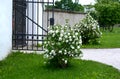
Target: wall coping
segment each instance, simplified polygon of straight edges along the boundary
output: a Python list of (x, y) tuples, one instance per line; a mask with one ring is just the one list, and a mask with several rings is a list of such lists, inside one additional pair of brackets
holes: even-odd
[[(87, 13), (75, 11), (70, 11), (58, 9), (54, 9), (54, 11), (55, 12), (67, 13), (74, 14), (85, 14)], [(53, 10), (52, 9), (47, 9), (43, 11), (47, 12), (49, 12), (47, 11), (52, 12)]]

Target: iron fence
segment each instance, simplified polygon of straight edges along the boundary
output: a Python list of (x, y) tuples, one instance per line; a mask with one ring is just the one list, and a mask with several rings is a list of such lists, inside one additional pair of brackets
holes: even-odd
[[(46, 2), (43, 0), (13, 0), (13, 26), (12, 24), (13, 30), (13, 34), (12, 49), (15, 50), (33, 50), (40, 51), (44, 50), (43, 45), (45, 37), (46, 36), (48, 31), (46, 27), (48, 27), (49, 24), (54, 24), (54, 23), (52, 20), (51, 22), (53, 22), (53, 23), (50, 23), (50, 21), (50, 19), (55, 20), (53, 19), (54, 17), (54, 10), (53, 8), (54, 4), (54, 0), (51, 2), (48, 0)], [(44, 23), (47, 23), (47, 26), (43, 26), (44, 21), (43, 20), (43, 14), (44, 16), (43, 12), (46, 8), (46, 6), (50, 6), (48, 5), (52, 6), (52, 8), (53, 12), (52, 17), (49, 17), (49, 11), (47, 14), (47, 22)]]

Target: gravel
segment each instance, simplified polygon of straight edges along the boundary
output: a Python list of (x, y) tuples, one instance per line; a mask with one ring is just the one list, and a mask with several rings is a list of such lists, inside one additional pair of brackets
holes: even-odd
[(110, 65), (120, 70), (120, 48), (116, 48), (114, 49), (81, 49), (83, 53), (83, 55), (82, 59), (89, 60), (97, 61), (105, 64)]

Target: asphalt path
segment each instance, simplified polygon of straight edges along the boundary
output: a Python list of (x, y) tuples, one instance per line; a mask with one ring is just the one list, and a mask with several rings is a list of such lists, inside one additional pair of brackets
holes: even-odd
[(116, 48), (112, 49), (81, 49), (82, 53), (83, 51), (83, 55), (82, 59), (89, 60), (97, 61), (105, 64), (110, 65), (120, 70), (120, 48)]

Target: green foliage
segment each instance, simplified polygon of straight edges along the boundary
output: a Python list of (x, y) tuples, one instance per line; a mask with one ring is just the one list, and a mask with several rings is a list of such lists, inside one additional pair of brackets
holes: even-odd
[(94, 18), (96, 20), (98, 20), (97, 12), (95, 11), (91, 11), (89, 12), (93, 19)]
[(96, 0), (97, 3), (102, 3), (105, 4), (103, 3), (115, 2), (119, 2), (119, 0)]
[(5, 59), (1, 61), (0, 62), (0, 79), (120, 79), (120, 72), (116, 69), (110, 66), (96, 62), (92, 61), (80, 60), (75, 59), (71, 60), (71, 66), (65, 69), (58, 69), (47, 67), (45, 66), (43, 56), (39, 54), (31, 54), (16, 52), (17, 53), (13, 53), (10, 55)]
[(107, 3), (97, 3), (95, 6), (96, 12), (97, 10), (98, 19), (100, 26), (105, 27), (109, 27), (114, 25), (120, 23), (120, 3), (116, 2), (110, 2), (110, 1)]
[(84, 8), (81, 4), (75, 3), (74, 4), (72, 0), (62, 0), (60, 1), (56, 1), (55, 4), (55, 8), (58, 9), (70, 11), (79, 11), (84, 12)]
[(82, 38), (82, 44), (99, 44), (99, 42), (98, 38), (100, 38), (102, 33), (100, 31), (99, 26), (96, 20), (95, 20), (91, 17), (89, 13), (88, 13), (85, 18), (81, 21), (79, 22), (81, 23), (76, 24), (75, 27), (75, 29), (76, 27), (81, 34)]
[(120, 40), (119, 42), (120, 36), (120, 27), (114, 27), (114, 30), (111, 32), (107, 31), (103, 31), (102, 27), (101, 29), (102, 33), (102, 37), (100, 39), (100, 44), (98, 45), (82, 45), (82, 48), (120, 48)]
[(50, 64), (56, 66), (56, 67), (65, 68), (67, 67), (71, 58), (78, 57), (81, 55), (81, 51), (80, 48), (82, 43), (80, 34), (71, 27), (68, 25), (63, 26), (59, 25), (54, 25), (56, 26), (51, 26), (49, 27), (49, 31), (46, 39), (48, 40), (44, 42), (44, 48), (46, 49), (44, 55), (45, 58), (48, 58), (48, 60), (47, 64)]

